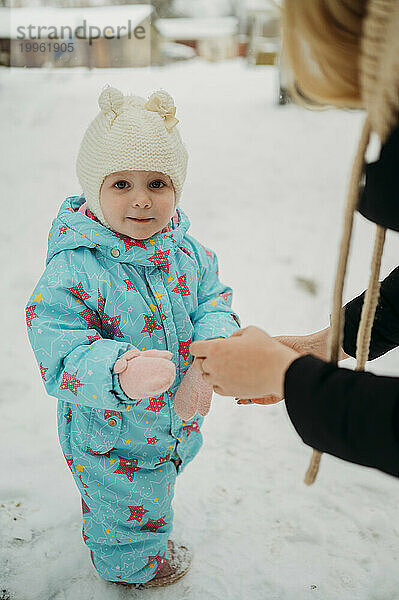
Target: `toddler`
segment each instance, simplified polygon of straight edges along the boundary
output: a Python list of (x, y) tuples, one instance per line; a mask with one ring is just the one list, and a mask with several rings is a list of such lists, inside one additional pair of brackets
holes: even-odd
[(83, 538), (91, 552), (92, 562), (102, 579), (127, 585), (151, 587), (173, 583), (187, 571), (190, 559), (188, 550), (169, 539), (173, 524), (172, 502), (176, 477), (194, 457), (202, 444), (200, 428), (210, 403), (209, 390), (202, 387), (191, 368), (190, 341), (228, 336), (239, 328), (238, 318), (231, 309), (231, 289), (219, 283), (216, 255), (187, 234), (189, 219), (177, 206), (186, 174), (187, 153), (178, 131), (173, 100), (165, 91), (154, 92), (149, 99), (124, 94), (109, 86), (99, 95), (100, 112), (86, 130), (77, 158), (77, 173), (84, 194), (65, 199), (50, 230), (46, 268), (26, 307), (28, 333), (47, 393), (58, 398), (58, 421), (59, 441), (82, 498)]

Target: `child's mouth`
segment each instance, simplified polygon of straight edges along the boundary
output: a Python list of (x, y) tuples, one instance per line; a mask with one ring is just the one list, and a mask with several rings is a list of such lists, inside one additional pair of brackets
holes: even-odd
[(135, 222), (140, 223), (147, 223), (153, 220), (153, 218), (140, 218), (126, 217), (129, 219)]

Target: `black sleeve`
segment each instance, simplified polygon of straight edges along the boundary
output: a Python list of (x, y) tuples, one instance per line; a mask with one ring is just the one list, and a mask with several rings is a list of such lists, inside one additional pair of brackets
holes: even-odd
[[(399, 267), (396, 267), (381, 284), (379, 300), (372, 329), (370, 347), (369, 360), (372, 360), (399, 346)], [(356, 355), (356, 341), (365, 291), (362, 294), (345, 305), (345, 322), (343, 348), (346, 353), (353, 357)]]
[(325, 362), (310, 355), (306, 355), (295, 360), (288, 369), (285, 378), (285, 401), (289, 416), (296, 430), (304, 442), (317, 450), (331, 454), (347, 461), (375, 468), (395, 476), (399, 477), (399, 378), (393, 377), (377, 376), (370, 373), (352, 371)]
[(395, 231), (399, 231), (399, 204), (398, 200), (399, 192), (398, 163), (399, 165), (399, 125), (391, 133), (384, 145), (382, 146), (379, 159), (375, 162), (370, 163), (365, 166), (365, 185), (360, 194), (357, 209), (364, 217), (373, 222)]

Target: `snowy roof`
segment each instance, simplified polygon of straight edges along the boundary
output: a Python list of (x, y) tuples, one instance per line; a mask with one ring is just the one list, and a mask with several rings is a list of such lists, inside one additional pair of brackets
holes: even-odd
[(263, 10), (275, 12), (279, 13), (279, 7), (281, 4), (281, 2), (274, 0), (241, 0), (241, 6), (246, 8), (248, 10)]
[[(131, 32), (151, 14), (153, 9), (150, 5), (138, 4), (140, 5), (121, 5), (90, 7), (61, 8), (42, 6), (34, 7), (8, 8), (0, 7), (0, 38), (21, 38), (21, 32), (25, 31), (26, 39), (29, 38), (27, 27), (31, 25), (35, 27), (34, 33), (37, 37), (39, 25), (43, 28), (55, 27), (60, 32), (62, 27), (69, 27), (74, 31), (86, 21), (88, 30), (90, 26), (100, 28), (102, 33), (106, 27), (112, 27), (115, 34), (118, 26), (127, 28), (121, 31), (121, 35), (127, 35), (127, 30), (129, 19)], [(42, 29), (41, 37), (45, 38), (46, 29)], [(85, 37), (81, 31), (81, 37)]]
[(231, 0), (173, 0), (172, 9), (174, 14), (179, 17), (200, 18), (208, 18), (223, 17), (231, 15), (232, 7)]
[(158, 19), (156, 22), (157, 27), (162, 36), (170, 40), (196, 40), (227, 36), (236, 34), (238, 30), (238, 19), (235, 17), (222, 17), (220, 18), (178, 18)]

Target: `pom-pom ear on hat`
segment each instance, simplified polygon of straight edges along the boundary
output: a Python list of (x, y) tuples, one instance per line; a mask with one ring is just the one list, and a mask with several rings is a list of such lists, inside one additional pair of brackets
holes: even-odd
[(175, 118), (176, 109), (173, 98), (164, 90), (160, 90), (153, 93), (147, 102), (144, 106), (149, 111), (157, 112), (164, 120), (165, 126), (169, 132), (179, 122), (177, 118)]
[(106, 113), (111, 111), (117, 114), (122, 107), (124, 102), (124, 98), (122, 92), (115, 88), (109, 86), (104, 89), (100, 95), (98, 100), (98, 104), (101, 110)]

